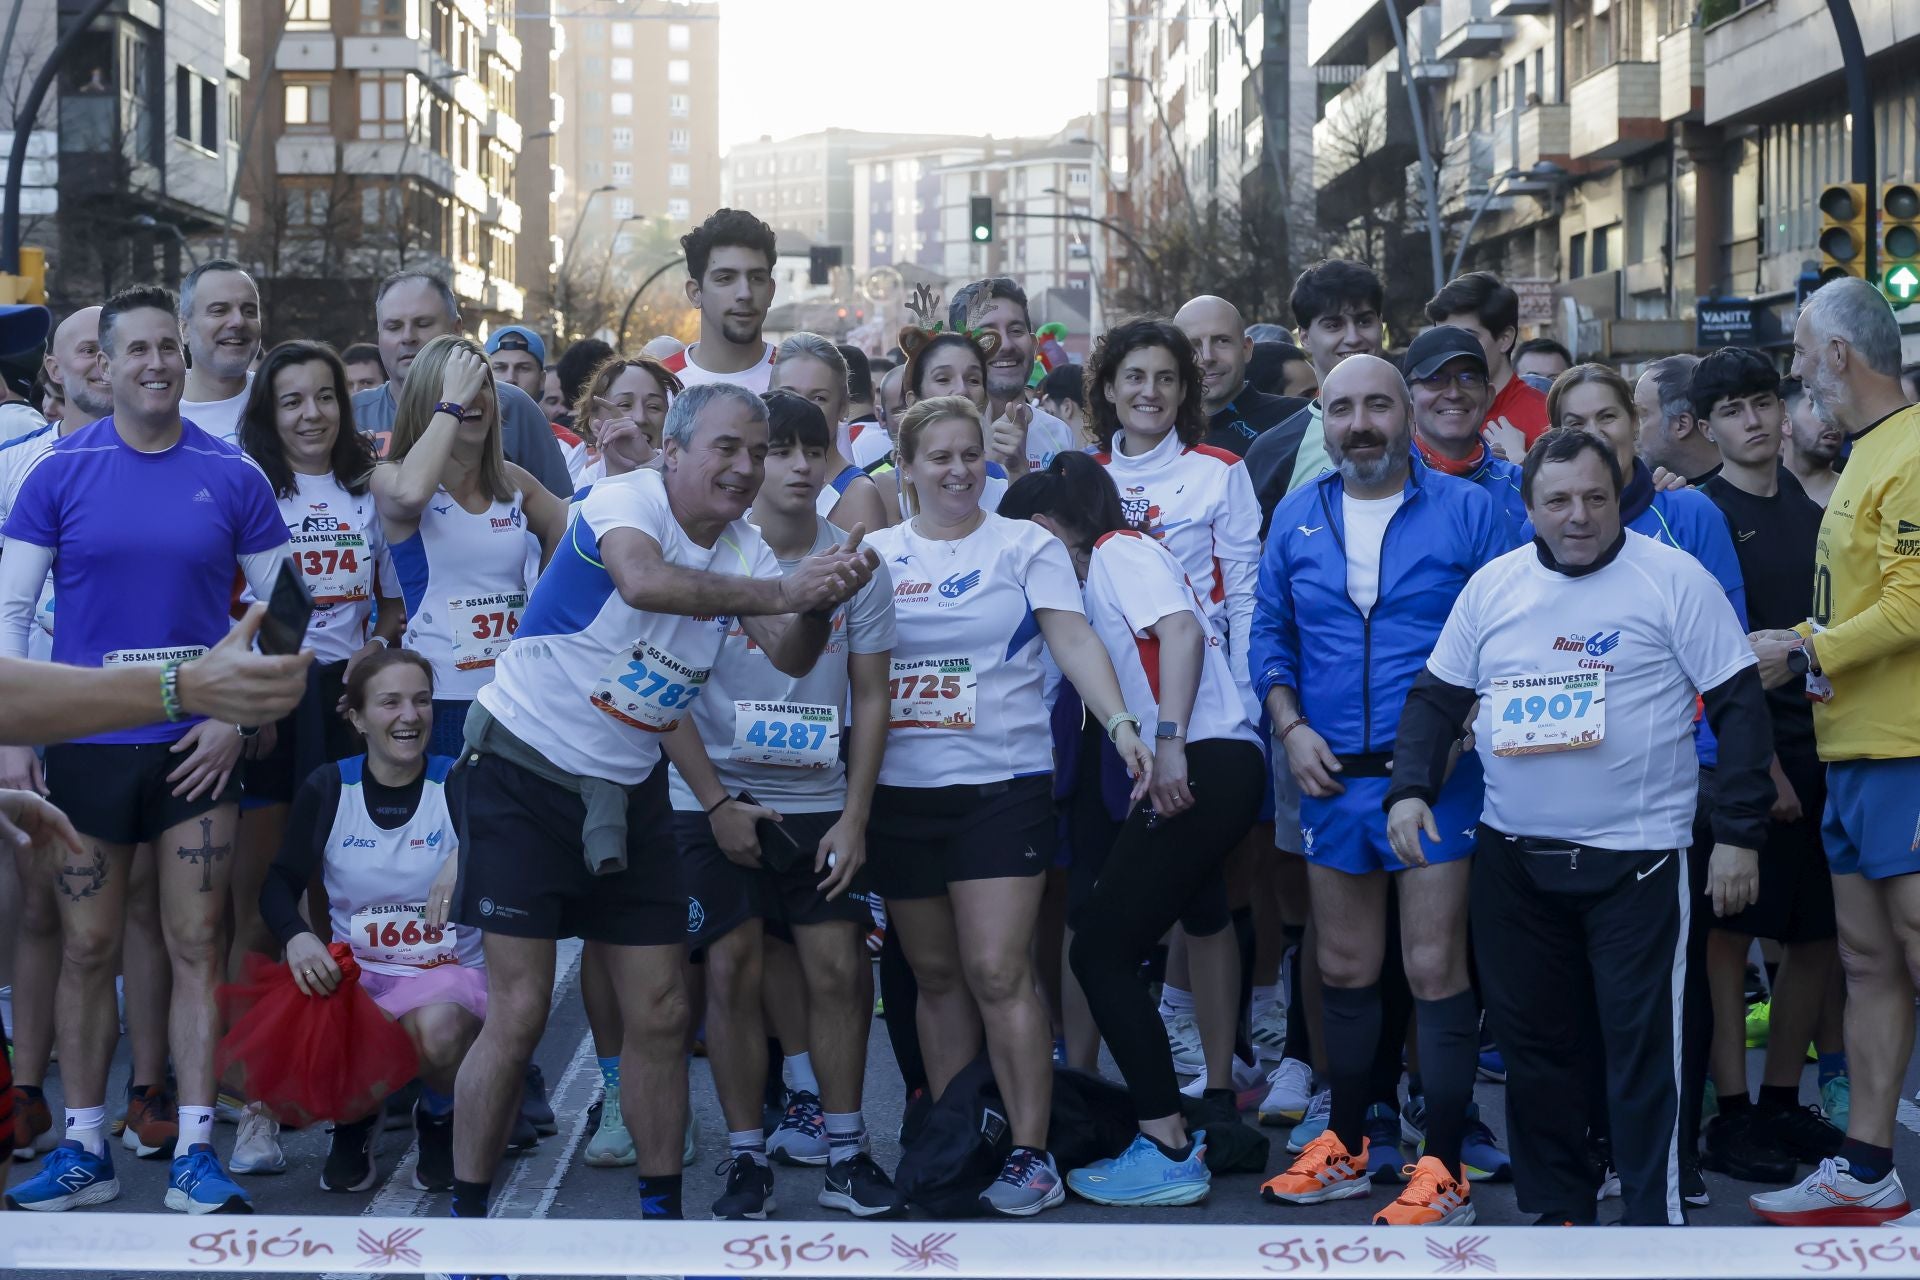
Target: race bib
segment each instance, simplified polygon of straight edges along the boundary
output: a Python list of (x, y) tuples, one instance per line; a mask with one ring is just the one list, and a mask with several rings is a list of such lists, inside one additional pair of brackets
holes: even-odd
[(324, 606), (367, 600), (370, 596), (371, 567), (364, 540), (360, 534), (351, 532), (300, 532), (290, 536), (294, 559), (317, 605)]
[(102, 656), (102, 667), (157, 665), (175, 661), (192, 661), (208, 652), (207, 646), (195, 645), (162, 648), (112, 650)]
[(828, 705), (736, 700), (735, 705), (735, 733), (730, 758), (735, 761), (798, 768), (827, 768), (838, 760), (840, 736), (839, 707)]
[(1596, 671), (1568, 672), (1492, 679), (1489, 696), (1493, 717), (1493, 748), (1495, 756), (1514, 756), (1582, 749), (1601, 744), (1605, 731), (1605, 672)]
[(490, 668), (505, 651), (517, 629), (527, 598), (525, 593), (495, 593), (451, 600), (448, 605), (453, 641), (453, 662), (458, 670)]
[(390, 903), (365, 907), (350, 916), (349, 931), (351, 945), (357, 959), (386, 964), (395, 964), (425, 969), (457, 962), (455, 950), (456, 927), (451, 923), (441, 926), (429, 926), (424, 919), (425, 903)]
[(591, 701), (596, 708), (629, 726), (653, 732), (671, 731), (702, 691), (711, 669), (693, 667), (646, 640), (640, 640), (629, 650), (617, 654), (595, 683)]
[(897, 659), (891, 663), (889, 690), (891, 706), (890, 728), (971, 730), (975, 723), (977, 685), (970, 658)]

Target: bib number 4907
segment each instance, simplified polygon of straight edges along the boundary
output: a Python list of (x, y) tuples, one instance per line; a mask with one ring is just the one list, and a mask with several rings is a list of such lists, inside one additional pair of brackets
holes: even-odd
[(1593, 693), (1584, 689), (1550, 696), (1534, 695), (1523, 698), (1516, 696), (1509, 699), (1501, 716), (1502, 721), (1513, 724), (1538, 723), (1544, 716), (1554, 721), (1563, 721), (1573, 718), (1585, 717), (1592, 703)]

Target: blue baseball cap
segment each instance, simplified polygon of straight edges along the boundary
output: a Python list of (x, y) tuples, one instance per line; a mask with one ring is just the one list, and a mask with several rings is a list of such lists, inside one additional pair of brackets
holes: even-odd
[(503, 350), (526, 350), (543, 368), (546, 363), (546, 351), (544, 342), (537, 333), (523, 326), (509, 325), (495, 330), (489, 336), (484, 347), (486, 354), (491, 355)]

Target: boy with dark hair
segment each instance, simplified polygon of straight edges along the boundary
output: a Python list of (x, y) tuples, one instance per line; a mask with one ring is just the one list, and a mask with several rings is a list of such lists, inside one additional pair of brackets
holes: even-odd
[(723, 380), (761, 395), (769, 389), (775, 347), (761, 336), (775, 288), (773, 269), (778, 253), (775, 233), (769, 225), (747, 211), (722, 208), (681, 239), (688, 272), (686, 297), (700, 312), (700, 337), (695, 343), (663, 361), (686, 388)]
[(374, 343), (361, 342), (349, 345), (341, 356), (347, 370), (350, 395), (378, 387), (387, 380), (379, 349)]
[(1517, 376), (1511, 357), (1518, 337), (1519, 310), (1518, 295), (1490, 272), (1479, 271), (1464, 274), (1447, 283), (1426, 305), (1426, 315), (1434, 324), (1451, 325), (1473, 332), (1485, 352), (1496, 395), (1488, 414), (1486, 433), (1491, 443), (1515, 462), (1549, 427), (1544, 394)]
[(1544, 394), (1559, 375), (1573, 366), (1574, 362), (1571, 352), (1555, 339), (1541, 337), (1523, 341), (1515, 347), (1513, 355), (1514, 368), (1519, 376)]

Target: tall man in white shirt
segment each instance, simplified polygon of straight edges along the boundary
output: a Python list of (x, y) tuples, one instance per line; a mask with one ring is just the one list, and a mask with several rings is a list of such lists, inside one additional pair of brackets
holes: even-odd
[(710, 382), (728, 382), (760, 395), (769, 389), (776, 347), (763, 339), (763, 329), (776, 287), (773, 272), (778, 253), (774, 230), (746, 210), (719, 209), (681, 239), (688, 273), (685, 296), (700, 312), (700, 337), (695, 343), (665, 357), (663, 363), (688, 388)]
[(260, 299), (256, 283), (238, 262), (218, 257), (195, 267), (182, 282), (179, 305), (182, 336), (190, 358), (180, 414), (203, 430), (229, 443), (237, 443), (240, 423), (252, 384), (252, 365), (261, 345), (262, 329)]

